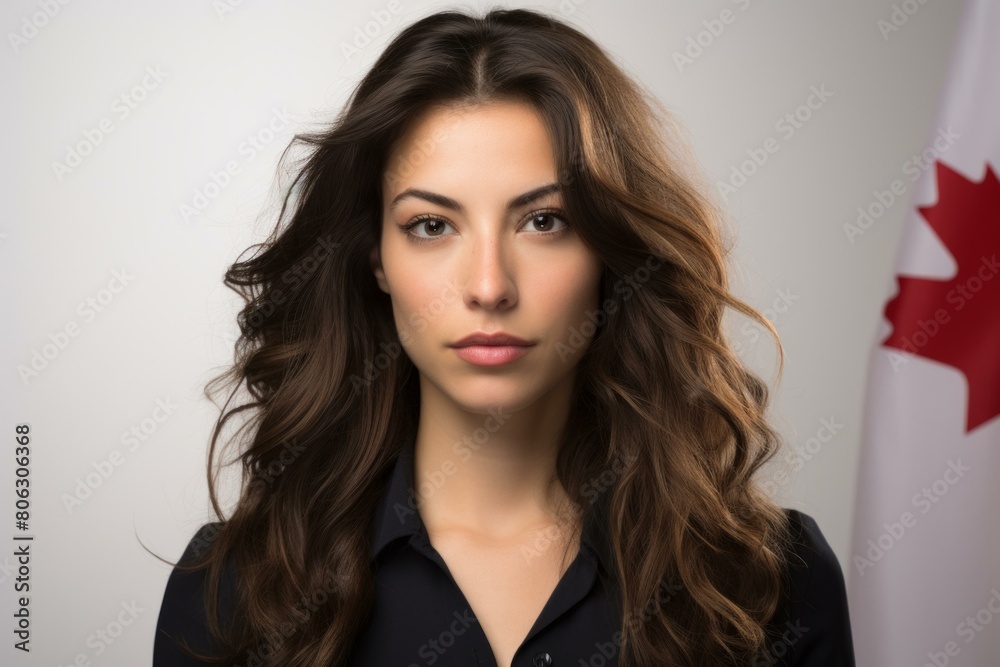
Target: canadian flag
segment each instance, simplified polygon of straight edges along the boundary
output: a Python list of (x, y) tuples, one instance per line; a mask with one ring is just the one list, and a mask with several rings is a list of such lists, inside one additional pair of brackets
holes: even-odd
[[(966, 0), (936, 121), (925, 151), (910, 164), (914, 189), (881, 325), (870, 360), (848, 582), (850, 610), (857, 663), (860, 667), (1000, 666), (1000, 180), (1000, 0)], [(890, 189), (899, 195), (909, 183), (905, 176)]]

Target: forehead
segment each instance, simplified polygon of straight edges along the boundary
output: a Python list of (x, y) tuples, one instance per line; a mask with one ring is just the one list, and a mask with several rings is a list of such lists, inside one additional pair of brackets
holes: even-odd
[(499, 187), (506, 189), (528, 189), (542, 181), (555, 180), (556, 166), (554, 147), (542, 117), (534, 107), (525, 103), (504, 101), (472, 106), (436, 107), (422, 114), (392, 148), (383, 177), (383, 191), (387, 199), (410, 186), (437, 188)]

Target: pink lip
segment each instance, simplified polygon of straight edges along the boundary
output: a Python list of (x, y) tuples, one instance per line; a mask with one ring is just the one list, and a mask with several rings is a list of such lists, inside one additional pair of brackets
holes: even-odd
[(475, 332), (458, 341), (449, 344), (449, 347), (461, 347), (477, 345), (504, 346), (508, 345), (517, 346), (530, 346), (536, 344), (513, 335), (503, 332), (495, 332), (491, 333), (479, 332)]
[(516, 345), (470, 345), (462, 347), (455, 347), (455, 353), (462, 359), (470, 363), (483, 366), (497, 366), (505, 364), (520, 358), (528, 353), (530, 346)]
[(460, 358), (470, 363), (482, 366), (499, 366), (523, 357), (537, 341), (527, 341), (514, 335), (503, 332), (497, 332), (489, 333), (477, 331), (448, 346), (454, 348), (456, 355)]

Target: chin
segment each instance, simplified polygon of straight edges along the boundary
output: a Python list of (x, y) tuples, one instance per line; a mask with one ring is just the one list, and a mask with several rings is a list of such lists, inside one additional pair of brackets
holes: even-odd
[(495, 415), (499, 411), (505, 414), (511, 414), (531, 405), (539, 398), (538, 392), (528, 390), (523, 379), (512, 377), (504, 378), (477, 378), (468, 382), (450, 383), (447, 393), (452, 401), (470, 413), (489, 415)]
[(515, 393), (501, 392), (485, 392), (477, 391), (474, 395), (475, 401), (469, 401), (472, 397), (469, 393), (461, 392), (451, 398), (470, 413), (488, 415), (496, 414), (500, 412), (504, 414), (512, 414), (532, 404), (537, 399), (535, 395), (526, 395), (522, 392)]

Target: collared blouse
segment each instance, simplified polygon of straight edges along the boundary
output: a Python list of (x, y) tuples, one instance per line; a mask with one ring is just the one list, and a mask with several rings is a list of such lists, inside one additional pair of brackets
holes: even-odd
[[(402, 449), (374, 517), (371, 554), (376, 578), (374, 610), (356, 641), (348, 664), (353, 667), (498, 667), (486, 635), (440, 554), (435, 550), (413, 501), (414, 442), (412, 436)], [(513, 656), (511, 667), (617, 667), (621, 635), (617, 592), (611, 576), (609, 542), (590, 512), (581, 532), (580, 548)], [(768, 625), (769, 649), (757, 664), (787, 667), (855, 667), (844, 575), (836, 557), (813, 518), (797, 510), (785, 509), (791, 521), (795, 543), (790, 576), (777, 613)], [(193, 667), (205, 665), (182, 652), (171, 639), (180, 636), (202, 652), (216, 648), (209, 638), (202, 601), (205, 570), (185, 574), (176, 568), (170, 573), (159, 613), (154, 644), (153, 667)], [(218, 522), (203, 525), (187, 546), (181, 561), (187, 563), (206, 542), (205, 535), (218, 529)], [(222, 590), (233, 590), (235, 572), (230, 567), (224, 571)], [(231, 596), (223, 595), (219, 608), (224, 621), (232, 611)], [(668, 585), (662, 592), (664, 599), (674, 593)]]

